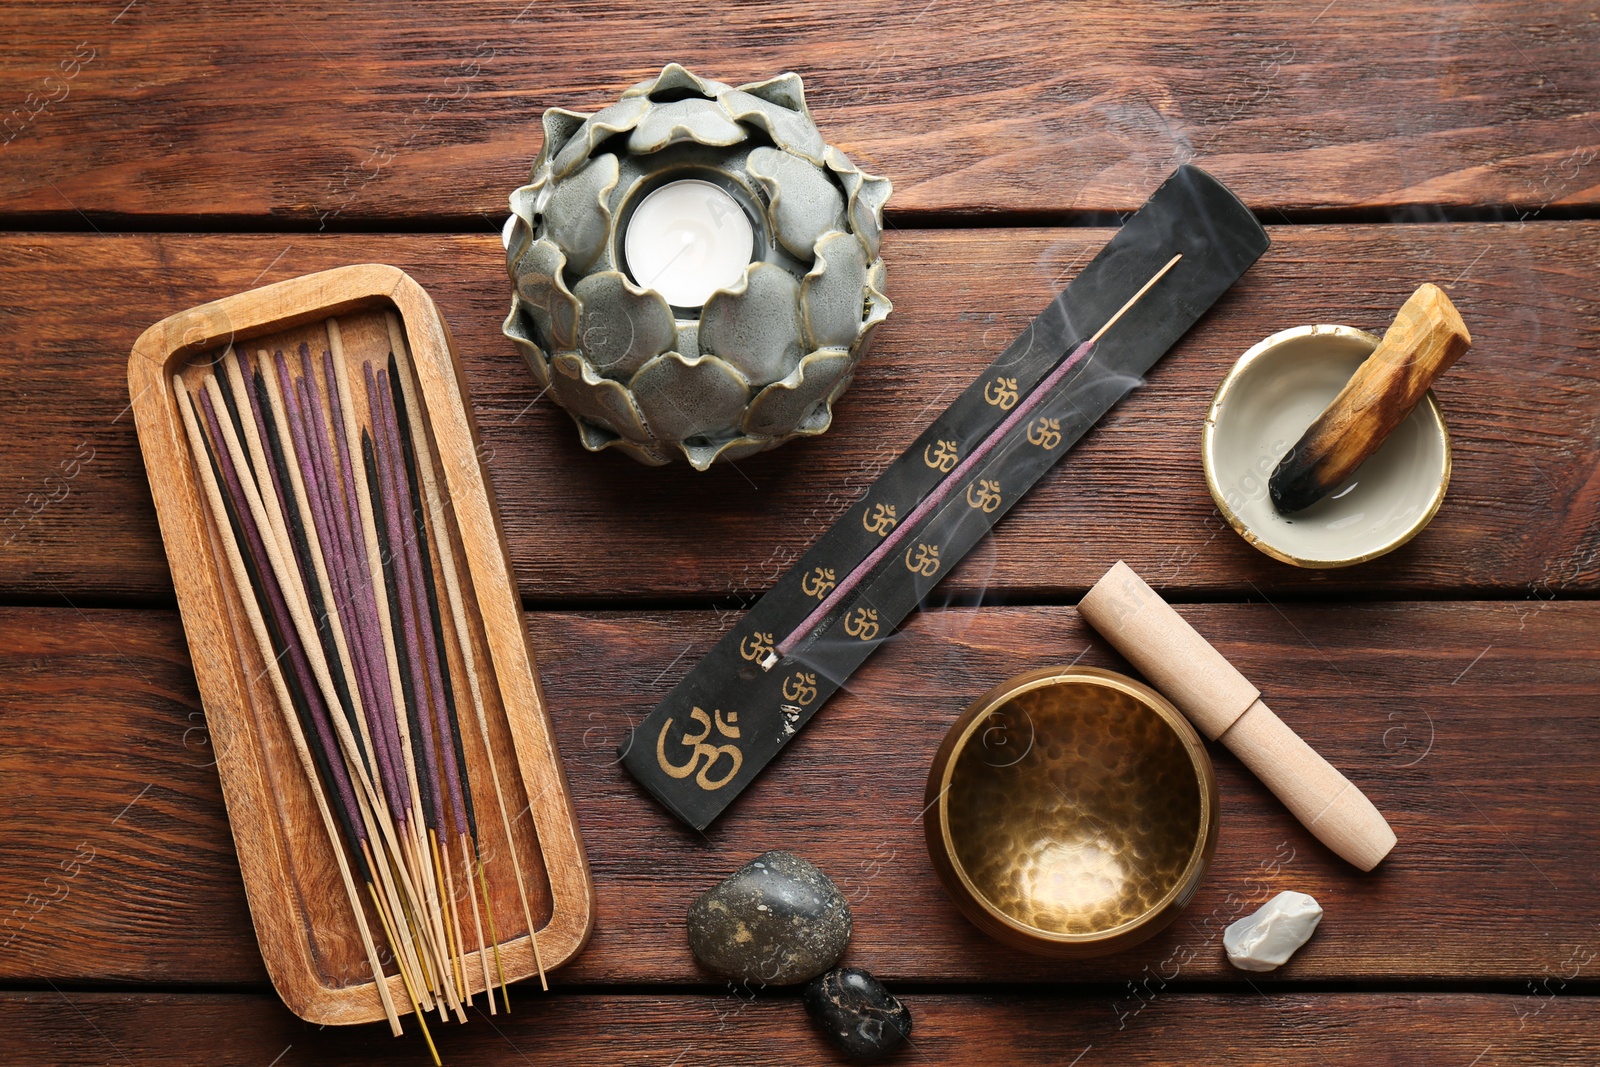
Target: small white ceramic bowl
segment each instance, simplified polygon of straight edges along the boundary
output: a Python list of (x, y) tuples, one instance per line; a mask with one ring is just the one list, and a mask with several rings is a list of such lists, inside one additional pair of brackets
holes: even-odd
[(1287, 329), (1264, 339), (1246, 352), (1224, 378), (1213, 399), (1203, 432), (1202, 460), (1209, 489), (1221, 512), (1247, 542), (1274, 558), (1306, 568), (1338, 568), (1378, 557), (1406, 543), (1426, 526), (1443, 502), (1451, 471), (1449, 434), (1431, 389), (1377, 451), (1338, 490), (1292, 517), (1280, 514), (1269, 499), (1268, 480), (1277, 463), (1343, 387), (1380, 341), (1376, 335), (1346, 326), (1318, 325)]

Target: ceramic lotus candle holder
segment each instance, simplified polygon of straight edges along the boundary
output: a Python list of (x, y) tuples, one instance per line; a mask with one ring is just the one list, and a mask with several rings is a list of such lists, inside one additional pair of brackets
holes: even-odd
[(875, 328), (890, 312), (879, 248), (889, 180), (865, 174), (823, 139), (806, 106), (801, 79), (792, 73), (738, 87), (702, 79), (675, 63), (593, 115), (553, 108), (543, 114), (544, 143), (529, 184), (514, 191), (504, 240), (515, 293), (503, 331), (518, 344), (538, 381), (575, 420), (585, 449), (618, 449), (647, 464), (663, 465), (681, 458), (700, 470), (825, 431)]

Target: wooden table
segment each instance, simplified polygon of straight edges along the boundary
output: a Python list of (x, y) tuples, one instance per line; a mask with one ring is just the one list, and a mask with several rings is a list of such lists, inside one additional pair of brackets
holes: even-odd
[[(430, 289), (457, 335), (595, 877), (599, 917), (591, 945), (545, 995), (519, 987), (515, 1013), (444, 1032), (448, 1063), (832, 1063), (792, 991), (732, 988), (693, 963), (681, 927), (689, 900), (762, 849), (793, 848), (831, 872), (853, 902), (857, 931), (848, 955), (899, 990), (917, 1016), (911, 1063), (1594, 1064), (1600, 1057), (1600, 603), (1600, 312), (1600, 7), (1475, 0), (1406, 7), (1360, 0), (1318, 4), (791, 3), (366, 4), (323, 11), (288, 2), (176, 5), (121, 1), (5, 11), (0, 162), (0, 501), (7, 516), (0, 571), (0, 1059), (9, 1064), (274, 1065), (425, 1061), (421, 1042), (372, 1027), (322, 1031), (294, 1019), (271, 992), (258, 954), (133, 429), (123, 367), (142, 328), (181, 308), (289, 276), (362, 260), (398, 264)], [(498, 331), (509, 299), (497, 229), (539, 146), (543, 107), (593, 108), (671, 59), (732, 82), (797, 69), (827, 137), (896, 185), (885, 249), (896, 310), (825, 437), (703, 474), (587, 454)], [(1186, 159), (1230, 182), (1271, 229), (1272, 251), (1011, 516), (709, 835), (684, 832), (613, 765), (613, 746), (756, 596), (1108, 238), (1108, 227)], [(1138, 950), (1075, 966), (1017, 958), (984, 938), (944, 898), (925, 857), (919, 813), (925, 767), (948, 722), (973, 696), (1020, 670), (1073, 660), (1125, 669), (1070, 605), (1117, 558), (1129, 560), (1271, 695), (1274, 708), (1373, 797), (1401, 841), (1379, 871), (1363, 876), (1330, 856), (1224, 750), (1214, 750), (1224, 815), (1214, 868), (1180, 922)], [(1456, 444), (1450, 497), (1428, 531), (1396, 554), (1343, 572), (1297, 571), (1256, 553), (1220, 521), (1200, 473), (1199, 426), (1212, 390), (1237, 354), (1270, 331), (1316, 321), (1378, 328), (1422, 280), (1450, 290), (1477, 342), (1437, 389)], [(1220, 929), (1282, 888), (1312, 892), (1328, 910), (1317, 937), (1279, 974), (1247, 977), (1224, 962)]]

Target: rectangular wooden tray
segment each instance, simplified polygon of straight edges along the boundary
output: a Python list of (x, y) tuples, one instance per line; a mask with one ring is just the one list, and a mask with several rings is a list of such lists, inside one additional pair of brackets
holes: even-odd
[[(317, 354), (329, 346), (326, 320), (338, 320), (347, 364), (359, 381), (362, 360), (386, 361), (390, 346), (386, 314), (397, 313), (412, 357), (457, 561), (494, 749), (513, 829), (508, 843), (489, 780), (488, 756), (477, 729), (461, 729), (477, 809), (479, 836), (506, 979), (515, 981), (536, 973), (534, 949), (506, 853), (515, 848), (536, 925), (538, 951), (547, 972), (578, 954), (592, 930), (594, 889), (523, 623), (521, 609), (453, 342), (436, 306), (419, 284), (394, 266), (363, 263), (297, 278), (194, 308), (160, 321), (138, 338), (129, 363), (129, 384), (137, 430), (207, 720), (256, 934), (272, 982), (292, 1012), (313, 1023), (360, 1023), (384, 1018), (383, 1008), (315, 801), (279, 711), (237, 592), (215, 550), (217, 533), (194, 466), (171, 377), (179, 373), (191, 384), (228, 345), (293, 353), (303, 341)], [(396, 1007), (410, 1009), (401, 981), (391, 962), (386, 980)], [(482, 971), (466, 969), (475, 993), (483, 988)], [(453, 643), (452, 669), (462, 661), (458, 644)]]

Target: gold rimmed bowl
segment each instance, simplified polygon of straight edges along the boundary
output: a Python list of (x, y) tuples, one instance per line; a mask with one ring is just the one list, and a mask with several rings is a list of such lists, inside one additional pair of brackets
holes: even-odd
[(1355, 474), (1326, 497), (1295, 515), (1280, 515), (1269, 498), (1268, 483), (1272, 470), (1379, 344), (1378, 336), (1341, 324), (1294, 327), (1269, 336), (1244, 353), (1219, 385), (1209, 410), (1202, 438), (1202, 458), (1207, 484), (1221, 514), (1248, 543), (1269, 556), (1300, 567), (1319, 569), (1348, 566), (1381, 556), (1407, 543), (1429, 524), (1444, 500), (1451, 473), (1451, 444), (1441, 410), (1431, 389)]
[(936, 871), (953, 901), (975, 925), (1004, 944), (1038, 954), (1068, 959), (1103, 955), (1136, 945), (1168, 926), (1196, 892), (1212, 859), (1218, 826), (1217, 792), (1212, 764), (1196, 731), (1179, 711), (1147, 685), (1096, 667), (1037, 670), (1010, 680), (976, 700), (954, 723), (935, 756), (927, 784), (926, 840)]

